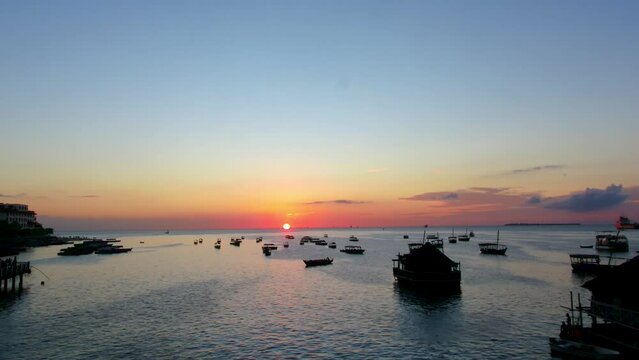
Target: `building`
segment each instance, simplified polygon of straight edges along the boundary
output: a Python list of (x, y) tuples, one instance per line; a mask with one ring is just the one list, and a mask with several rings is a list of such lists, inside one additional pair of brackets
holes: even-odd
[(632, 259), (581, 285), (592, 292), (591, 306), (588, 312), (593, 320), (593, 324), (590, 335), (600, 343), (634, 356), (639, 355), (639, 290), (635, 287), (639, 274), (639, 256)]
[(28, 205), (20, 204), (10, 204), (0, 203), (0, 222), (4, 221), (8, 223), (16, 223), (24, 229), (33, 229), (41, 226), (37, 221), (35, 212), (28, 209)]

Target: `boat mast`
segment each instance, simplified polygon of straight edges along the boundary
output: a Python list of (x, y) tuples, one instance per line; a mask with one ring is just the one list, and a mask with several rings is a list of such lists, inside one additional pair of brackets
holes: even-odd
[(426, 236), (426, 230), (427, 226), (424, 227), (423, 237), (422, 244), (426, 243), (425, 242)]
[(497, 246), (499, 242), (499, 231), (498, 229), (497, 238)]

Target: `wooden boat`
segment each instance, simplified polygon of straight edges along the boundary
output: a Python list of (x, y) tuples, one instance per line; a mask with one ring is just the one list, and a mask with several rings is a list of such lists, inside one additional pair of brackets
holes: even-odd
[(257, 237), (256, 239), (256, 243), (262, 242), (263, 238), (264, 237), (259, 236), (261, 237)]
[(325, 240), (318, 240), (320, 241), (315, 241), (315, 244), (318, 245), (324, 246), (328, 244)]
[(220, 243), (216, 243), (214, 246), (215, 249), (220, 249), (221, 248), (221, 244)]
[(127, 248), (112, 246), (108, 246), (95, 250), (96, 255), (97, 254), (113, 254), (130, 252), (133, 248)]
[(232, 238), (230, 242), (230, 246), (231, 245), (239, 247), (241, 245), (242, 241), (241, 239), (236, 239)]
[(328, 247), (334, 249), (337, 247), (336, 243), (334, 242), (332, 242), (328, 244)]
[(349, 241), (356, 242), (360, 240), (356, 237), (357, 236), (352, 235), (349, 237)]
[(303, 261), (306, 265), (306, 267), (319, 266), (329, 265), (333, 263), (333, 259), (327, 257), (327, 258), (322, 259), (318, 259), (304, 260)]
[(458, 241), (462, 241), (467, 242), (470, 240), (470, 236), (469, 238), (467, 227), (466, 230), (465, 234), (459, 235), (458, 237)]
[(458, 291), (460, 287), (461, 276), (460, 265), (458, 262), (454, 262), (429, 242), (423, 243), (413, 243), (409, 244), (409, 254), (398, 254), (397, 258), (393, 259), (393, 275), (400, 285), (415, 287), (421, 290), (436, 290), (434, 291), (449, 290)]
[(262, 247), (262, 249), (277, 250), (278, 247), (275, 244), (271, 243), (265, 243)]
[(284, 248), (288, 248), (289, 247), (289, 243), (288, 242), (284, 242), (283, 246)]
[(448, 242), (451, 243), (457, 243), (457, 235), (456, 237), (454, 233), (454, 229), (453, 227), (451, 236), (448, 237)]
[(340, 252), (342, 252), (350, 254), (363, 254), (365, 251), (366, 250), (360, 247), (362, 246), (346, 246), (342, 249), (340, 249)]
[(479, 243), (480, 252), (483, 254), (501, 255), (505, 255), (507, 248), (506, 246), (500, 245), (499, 244), (499, 231), (498, 229), (497, 236), (497, 241), (494, 243)]
[(270, 248), (266, 248), (262, 247), (262, 251), (265, 256), (270, 256), (271, 254), (271, 250)]
[(627, 236), (621, 235), (619, 231), (615, 234), (610, 231), (606, 231), (597, 233), (596, 238), (595, 249), (600, 250), (614, 252), (627, 252), (629, 249)]
[(595, 359), (599, 360), (612, 359), (620, 359), (620, 354), (618, 351), (602, 347), (574, 341), (554, 338), (555, 337), (550, 337), (549, 342), (551, 354), (564, 356), (575, 359)]
[(196, 245), (198, 244), (198, 240), (196, 238), (194, 241), (195, 246)]
[(593, 248), (593, 245), (580, 245), (580, 248)]
[[(615, 267), (621, 263), (628, 260), (624, 258), (614, 258), (611, 256), (607, 257), (607, 264), (601, 264), (601, 260), (599, 255), (593, 254), (570, 254), (571, 265), (573, 272), (578, 273), (589, 273), (600, 274), (611, 269)], [(613, 263), (613, 258), (615, 260)]]

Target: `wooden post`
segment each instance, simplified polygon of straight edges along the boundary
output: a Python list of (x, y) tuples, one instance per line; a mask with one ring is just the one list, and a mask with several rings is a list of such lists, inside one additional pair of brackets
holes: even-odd
[(18, 291), (21, 292), (22, 292), (23, 286), (23, 273), (21, 272), (19, 276), (19, 284)]

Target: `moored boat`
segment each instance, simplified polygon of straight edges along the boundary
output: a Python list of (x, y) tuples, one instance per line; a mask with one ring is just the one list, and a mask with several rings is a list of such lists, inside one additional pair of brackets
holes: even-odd
[(319, 245), (324, 246), (328, 244), (325, 240), (320, 240), (313, 242), (317, 245)]
[(133, 248), (127, 248), (112, 246), (105, 246), (107, 247), (100, 248), (96, 250), (95, 251), (96, 254), (113, 254), (130, 252)]
[(328, 244), (328, 247), (334, 249), (337, 247), (336, 243), (334, 242), (332, 242)]
[(275, 244), (271, 243), (265, 243), (264, 245), (263, 243), (262, 249), (277, 250), (278, 247)]
[(340, 252), (342, 252), (350, 254), (363, 254), (365, 251), (366, 250), (360, 247), (362, 246), (346, 246), (342, 249), (340, 249)]
[(271, 254), (271, 249), (269, 248), (262, 247), (262, 251), (265, 256), (270, 256)]
[(288, 248), (289, 247), (289, 243), (288, 242), (284, 242), (283, 246), (284, 248)]
[(454, 229), (453, 227), (451, 236), (448, 237), (448, 242), (451, 243), (457, 243), (457, 236), (455, 236)]
[(349, 237), (349, 241), (351, 241), (356, 242), (360, 240), (356, 237), (357, 236), (352, 235)]
[(220, 249), (221, 248), (221, 244), (220, 243), (216, 243), (214, 246), (215, 249)]
[(620, 354), (618, 351), (602, 347), (575, 341), (553, 338), (555, 337), (549, 337), (549, 344), (552, 354), (564, 356), (575, 359), (595, 359), (599, 360), (610, 359), (616, 359), (620, 358)]
[(502, 245), (499, 244), (499, 231), (498, 229), (497, 236), (497, 241), (494, 243), (479, 243), (480, 252), (483, 254), (500, 255), (505, 255), (507, 248), (506, 246)]
[(465, 233), (458, 236), (458, 241), (462, 241), (466, 242), (470, 240), (470, 236), (469, 238), (467, 227)]
[(409, 244), (409, 253), (405, 254), (398, 254), (397, 258), (393, 259), (393, 275), (400, 285), (415, 287), (422, 290), (430, 290), (434, 291), (447, 290), (451, 290), (458, 291), (460, 287), (461, 276), (460, 265), (458, 262), (454, 262), (429, 242), (424, 243), (413, 243)]
[(614, 252), (626, 252), (629, 250), (628, 241), (627, 237), (619, 232), (618, 230), (616, 234), (610, 231), (603, 231), (597, 233), (596, 237), (595, 248), (599, 250)]
[(306, 267), (318, 266), (329, 265), (333, 263), (333, 259), (332, 259), (328, 257), (327, 258), (321, 259), (317, 259), (303, 260), (304, 264), (305, 262)]
[(230, 245), (236, 246), (239, 247), (241, 245), (242, 241), (241, 239), (236, 239), (232, 238), (230, 241)]
[(289, 239), (294, 239), (294, 236), (289, 234), (288, 234), (284, 236), (286, 237), (284, 238)]

